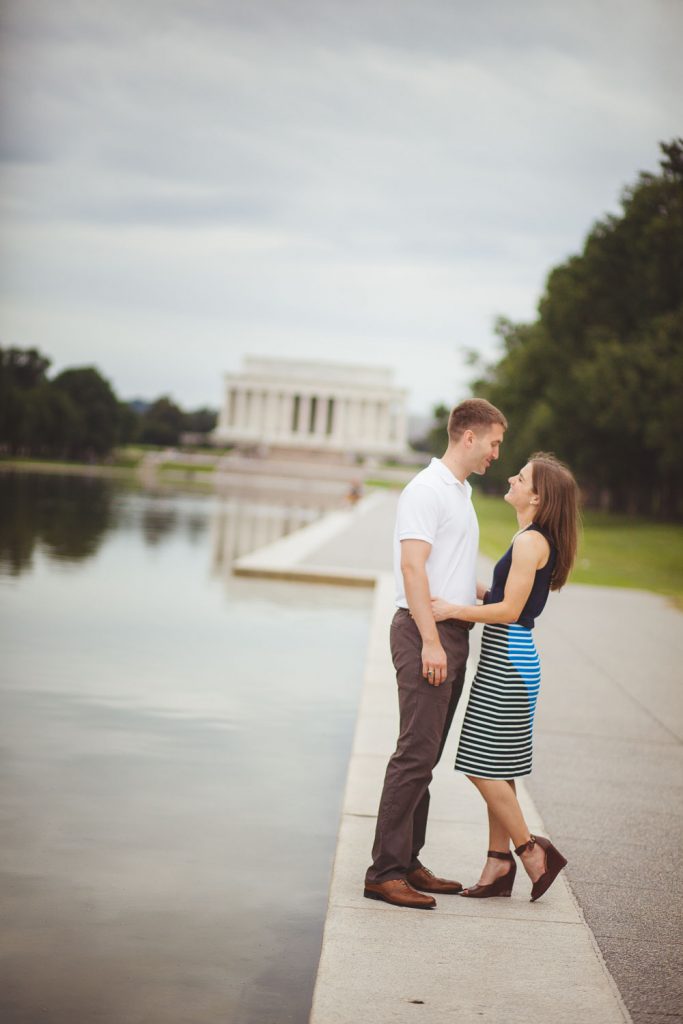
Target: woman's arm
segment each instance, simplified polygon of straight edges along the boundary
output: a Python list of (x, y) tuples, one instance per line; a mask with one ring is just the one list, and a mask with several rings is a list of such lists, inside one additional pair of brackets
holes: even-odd
[(473, 606), (460, 606), (452, 605), (439, 598), (432, 598), (432, 610), (436, 621), (453, 618), (482, 623), (512, 623), (516, 622), (524, 607), (533, 586), (536, 571), (549, 557), (549, 544), (538, 531), (528, 531), (517, 537), (513, 544), (511, 565), (502, 602), (492, 604)]

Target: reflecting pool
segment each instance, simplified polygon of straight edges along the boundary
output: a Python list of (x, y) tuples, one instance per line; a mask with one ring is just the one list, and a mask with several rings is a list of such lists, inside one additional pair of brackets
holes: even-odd
[(233, 578), (230, 558), (316, 518), (323, 510), (310, 502), (277, 506), (229, 496), (142, 492), (98, 479), (0, 473), (0, 613), (1, 619), (0, 722), (3, 918), (0, 1015), (4, 1023), (97, 1024), (261, 1024), (306, 1021), (316, 969), (340, 807), (367, 639), (370, 595), (363, 591)]

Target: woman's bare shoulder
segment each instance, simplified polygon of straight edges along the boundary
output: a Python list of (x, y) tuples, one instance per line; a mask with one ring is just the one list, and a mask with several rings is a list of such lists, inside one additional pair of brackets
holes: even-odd
[(548, 541), (542, 533), (537, 530), (532, 530), (526, 529), (513, 540), (513, 558), (515, 554), (530, 556), (536, 555), (546, 557), (551, 549)]

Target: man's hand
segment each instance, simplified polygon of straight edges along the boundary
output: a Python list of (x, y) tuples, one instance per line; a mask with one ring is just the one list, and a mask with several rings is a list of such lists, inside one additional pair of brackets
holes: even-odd
[(446, 680), (447, 672), (447, 659), (446, 654), (440, 642), (436, 641), (423, 644), (422, 651), (422, 660), (423, 676), (430, 685), (439, 686)]
[(426, 562), (431, 551), (431, 544), (420, 540), (406, 539), (401, 542), (401, 569), (403, 576), (408, 606), (422, 639), (422, 666), (423, 676), (430, 685), (439, 686), (445, 681), (447, 670), (447, 658), (439, 637), (430, 602), (429, 584), (426, 571)]

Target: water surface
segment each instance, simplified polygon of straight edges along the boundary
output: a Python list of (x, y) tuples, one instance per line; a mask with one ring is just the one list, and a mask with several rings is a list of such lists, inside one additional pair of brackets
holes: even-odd
[(196, 1024), (261, 1024), (306, 1021), (315, 974), (341, 800), (367, 637), (369, 594), (355, 590), (232, 578), (229, 558), (319, 515), (315, 507), (259, 505), (241, 499), (135, 491), (101, 480), (0, 474), (0, 591), (2, 648), (0, 729), (3, 917), (0, 1013), (4, 1022)]

